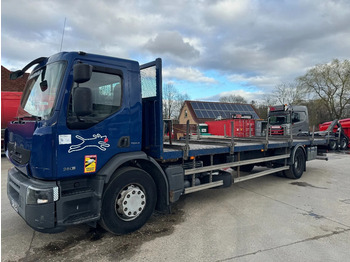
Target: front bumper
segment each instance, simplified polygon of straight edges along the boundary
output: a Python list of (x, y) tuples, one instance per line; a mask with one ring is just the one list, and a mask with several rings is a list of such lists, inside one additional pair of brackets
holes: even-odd
[(23, 174), (14, 167), (12, 167), (8, 172), (7, 193), (12, 207), (26, 222), (29, 226), (38, 231), (48, 233), (54, 233), (63, 231), (65, 227), (57, 227), (56, 220), (55, 201), (57, 201), (59, 196), (58, 188), (56, 182), (48, 181), (42, 181), (28, 177)]

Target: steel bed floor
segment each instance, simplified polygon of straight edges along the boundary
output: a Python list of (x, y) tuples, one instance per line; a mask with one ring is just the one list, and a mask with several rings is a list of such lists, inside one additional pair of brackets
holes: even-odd
[[(328, 140), (321, 138), (302, 137), (294, 138), (293, 140), (286, 138), (269, 138), (268, 143), (266, 143), (266, 139), (262, 137), (254, 137), (249, 138), (234, 138), (234, 143), (233, 152), (241, 152), (258, 150), (262, 150), (291, 147), (298, 144), (307, 145), (325, 145)], [(218, 154), (229, 153), (231, 152), (231, 138), (205, 138), (198, 140), (190, 140), (188, 144), (188, 157)], [(183, 158), (186, 150), (186, 140), (176, 140), (178, 141), (173, 141), (171, 146), (169, 142), (164, 142), (163, 155), (163, 160), (172, 159)]]

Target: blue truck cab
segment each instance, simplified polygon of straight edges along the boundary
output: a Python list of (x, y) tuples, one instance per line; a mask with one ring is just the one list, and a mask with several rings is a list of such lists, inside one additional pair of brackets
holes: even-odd
[[(64, 230), (66, 226), (82, 223), (96, 224), (98, 220), (109, 231), (122, 234), (135, 230), (147, 220), (155, 208), (166, 209), (169, 204), (169, 188), (166, 175), (154, 159), (161, 158), (162, 145), (161, 88), (161, 63), (160, 59), (140, 67), (138, 62), (134, 61), (79, 52), (64, 52), (48, 57), (38, 58), (23, 69), (12, 73), (11, 79), (19, 78), (30, 67), (35, 66), (29, 77), (22, 97), (17, 120), (10, 123), (5, 135), (6, 153), (8, 158), (14, 166), (8, 173), (8, 196), (12, 206), (33, 229), (43, 232), (58, 232)], [(147, 123), (147, 132), (141, 132)], [(107, 198), (114, 199), (107, 202)]]

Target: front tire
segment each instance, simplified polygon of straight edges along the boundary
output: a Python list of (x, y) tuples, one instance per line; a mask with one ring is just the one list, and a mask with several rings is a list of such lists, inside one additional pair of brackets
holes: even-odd
[(154, 211), (157, 198), (156, 186), (151, 176), (141, 169), (131, 167), (127, 167), (119, 170), (115, 173), (107, 186), (103, 195), (101, 214), (101, 219), (100, 223), (103, 228), (112, 233), (118, 235), (130, 233), (139, 229), (145, 224)]

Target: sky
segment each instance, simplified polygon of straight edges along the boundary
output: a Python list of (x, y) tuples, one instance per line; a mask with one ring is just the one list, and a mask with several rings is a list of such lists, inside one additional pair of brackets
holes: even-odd
[(160, 57), (163, 62), (163, 84), (171, 83), (183, 94), (187, 94), (193, 100), (217, 101), (220, 97), (228, 95), (241, 95), (248, 101), (258, 101), (273, 93), (276, 85), (291, 82), (297, 77), (304, 75), (308, 70), (318, 64), (328, 63), (336, 58), (342, 60), (350, 58), (350, 0), (344, 0), (186, 0), (171, 1), (167, 0), (141, 1), (123, 0), (55, 0), (1, 0), (1, 64), (10, 70), (20, 69), (35, 58), (52, 55), (60, 51), (62, 45), (62, 51), (81, 51), (135, 60), (142, 64)]

